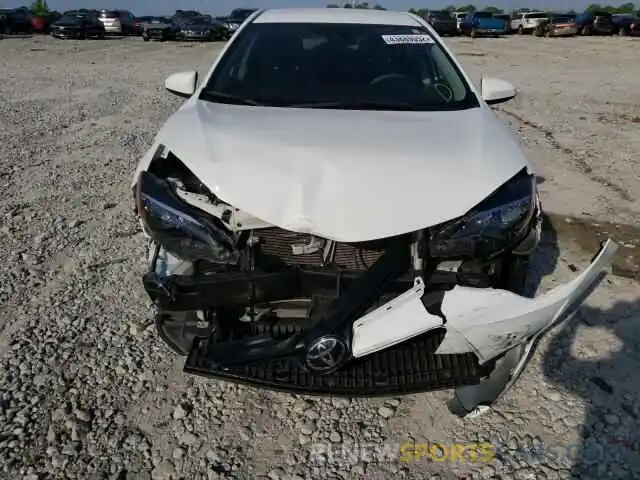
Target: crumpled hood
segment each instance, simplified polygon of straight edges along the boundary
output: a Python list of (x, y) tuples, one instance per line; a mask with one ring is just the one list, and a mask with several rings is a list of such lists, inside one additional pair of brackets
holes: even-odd
[(156, 138), (156, 145), (163, 144), (177, 156), (222, 200), (264, 221), (288, 230), (313, 234), (338, 241), (353, 242), (387, 237), (425, 228), (463, 215), (528, 164), (515, 139), (488, 108), (451, 112), (403, 112), (284, 108), (225, 105), (190, 99), (166, 123)]

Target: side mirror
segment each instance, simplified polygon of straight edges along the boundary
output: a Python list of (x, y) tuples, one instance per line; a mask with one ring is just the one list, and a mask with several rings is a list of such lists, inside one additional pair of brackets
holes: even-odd
[(196, 71), (188, 71), (184, 72), (181, 72), (170, 75), (165, 81), (165, 88), (172, 93), (185, 98), (191, 97), (195, 92), (197, 85), (198, 75)]
[(510, 83), (501, 79), (483, 76), (481, 82), (481, 87), (482, 99), (489, 105), (493, 105), (509, 101), (515, 97), (517, 93), (515, 87)]

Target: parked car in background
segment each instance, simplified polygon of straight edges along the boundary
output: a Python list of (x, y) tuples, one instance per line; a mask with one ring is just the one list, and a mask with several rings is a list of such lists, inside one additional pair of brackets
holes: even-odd
[(179, 40), (194, 41), (206, 41), (223, 40), (227, 38), (228, 29), (220, 22), (209, 16), (202, 16), (193, 18), (186, 22), (178, 32), (175, 37)]
[(448, 10), (434, 10), (432, 11), (427, 11), (424, 17), (426, 21), (430, 24), (437, 33), (441, 35), (454, 35), (458, 33), (457, 22)]
[(503, 35), (507, 33), (505, 20), (494, 17), (493, 12), (475, 12), (468, 14), (460, 24), (461, 34), (468, 35), (473, 38), (480, 36), (496, 36)]
[(464, 19), (469, 13), (470, 12), (466, 12), (458, 11), (452, 13), (452, 17), (455, 19), (458, 32), (459, 33), (461, 33), (461, 27), (460, 29), (461, 24)]
[(613, 21), (612, 14), (604, 11), (586, 11), (576, 16), (576, 23), (579, 35), (612, 35), (618, 32)]
[(182, 30), (194, 19), (203, 17), (203, 14), (197, 11), (193, 10), (176, 10), (176, 11), (170, 20), (173, 27), (175, 34), (175, 38), (177, 39), (180, 31)]
[(612, 18), (615, 28), (617, 34), (621, 36), (636, 36), (640, 35), (640, 14), (613, 14)]
[(150, 23), (151, 21), (154, 17), (152, 16), (144, 16), (140, 17), (136, 17), (135, 21), (136, 33), (139, 37), (140, 36), (144, 33), (144, 25)]
[(223, 17), (217, 17), (217, 20), (222, 22), (230, 32), (229, 38), (250, 15), (256, 11), (256, 9), (240, 8), (238, 9), (234, 9), (229, 16)]
[(99, 12), (94, 10), (72, 10), (64, 13), (59, 20), (52, 25), (50, 34), (55, 38), (68, 39), (104, 38), (106, 33), (104, 25), (99, 19)]
[(119, 35), (133, 35), (137, 34), (136, 20), (134, 15), (130, 11), (124, 10), (112, 10), (102, 9), (99, 14), (99, 20), (103, 23), (106, 34)]
[(163, 41), (171, 40), (175, 39), (179, 28), (173, 24), (171, 18), (161, 17), (150, 17), (149, 21), (143, 24), (143, 30), (142, 37), (144, 41), (148, 41), (152, 40)]
[(514, 31), (512, 27), (511, 20), (511, 15), (502, 13), (504, 14), (494, 14), (494, 17), (505, 21), (505, 28), (507, 33), (511, 33)]
[(548, 19), (549, 13), (539, 12), (520, 12), (516, 13), (512, 16), (511, 25), (514, 31), (518, 33), (518, 34), (533, 33), (537, 26), (543, 21)]
[(534, 31), (534, 35), (540, 37), (549, 37), (572, 36), (576, 35), (578, 31), (575, 21), (576, 15), (574, 14), (551, 14), (540, 22)]
[(60, 19), (61, 15), (58, 11), (54, 11), (39, 15), (34, 14), (31, 18), (31, 22), (33, 27), (33, 31), (37, 33), (41, 33), (46, 34), (50, 32), (50, 28), (53, 23)]
[(21, 9), (6, 9), (0, 10), (0, 34), (9, 35), (16, 33), (29, 34), (33, 33), (33, 25), (31, 19), (32, 15), (28, 10), (20, 8)]

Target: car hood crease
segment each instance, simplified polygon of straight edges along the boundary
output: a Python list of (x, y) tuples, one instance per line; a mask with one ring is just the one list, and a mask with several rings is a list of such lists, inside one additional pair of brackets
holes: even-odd
[(316, 235), (339, 241), (354, 242), (394, 236), (432, 226), (459, 217), (471, 209), (524, 167), (531, 168), (522, 154), (517, 143), (488, 109), (480, 108), (450, 112), (405, 112), (259, 107), (219, 104), (192, 99), (170, 118), (156, 138), (156, 143), (166, 145), (220, 199), (253, 216), (284, 229)]

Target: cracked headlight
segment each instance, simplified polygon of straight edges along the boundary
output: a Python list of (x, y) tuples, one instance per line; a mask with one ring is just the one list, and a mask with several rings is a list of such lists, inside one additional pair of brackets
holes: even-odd
[(477, 258), (490, 259), (517, 245), (527, 233), (537, 207), (537, 199), (536, 180), (534, 175), (530, 175), (523, 169), (486, 199), (461, 218), (430, 228), (429, 250), (432, 257), (439, 258)]
[(144, 170), (140, 175), (137, 183), (136, 198), (138, 213), (147, 234), (167, 250), (183, 260), (190, 261), (204, 260), (219, 264), (237, 264), (240, 256), (234, 237), (224, 229), (217, 219), (181, 201), (175, 194), (167, 182)]

